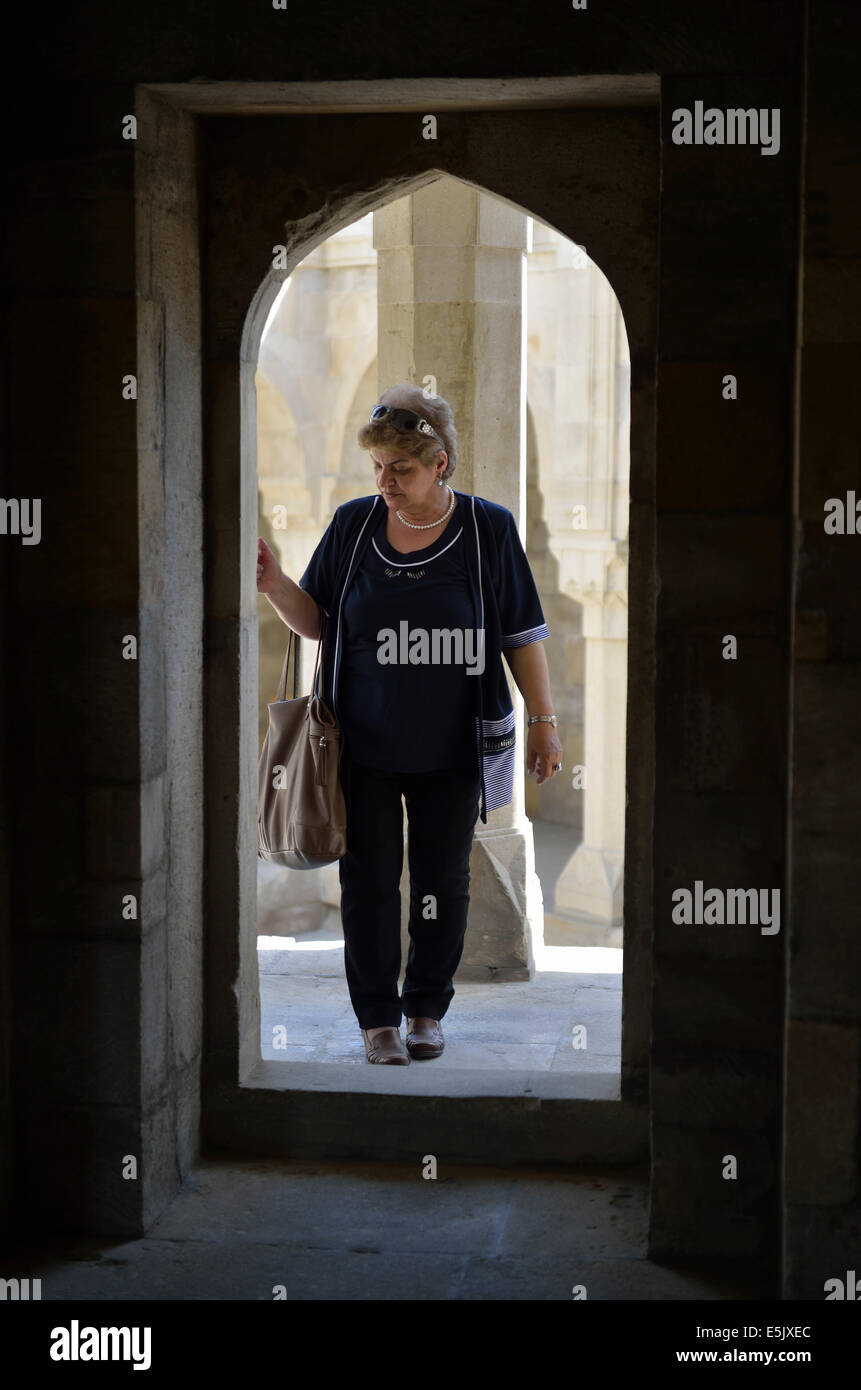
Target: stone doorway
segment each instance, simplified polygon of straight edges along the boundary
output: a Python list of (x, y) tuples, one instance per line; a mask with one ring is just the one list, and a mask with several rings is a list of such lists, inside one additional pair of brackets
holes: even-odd
[[(202, 421), (206, 511), (205, 796), (207, 955), (203, 1133), (209, 1140), (260, 1152), (385, 1155), (410, 1152), (432, 1114), (435, 1139), (470, 1162), (498, 1152), (501, 1133), (511, 1159), (641, 1158), (645, 1152), (650, 980), (648, 941), (651, 921), (652, 661), (654, 586), (653, 515), (658, 124), (651, 96), (643, 104), (601, 109), (527, 110), (447, 115), (453, 138), (444, 153), (418, 138), (414, 113), (232, 116), (202, 111), (188, 125), (199, 177)], [(256, 594), (253, 583), (256, 530), (256, 472), (242, 418), (253, 415), (254, 338), (278, 288), (259, 279), (275, 245), (286, 245), (288, 270), (331, 232), (387, 199), (414, 191), (448, 173), (491, 192), (584, 243), (619, 293), (631, 344), (631, 641), (627, 700), (638, 712), (636, 740), (628, 736), (626, 926), (621, 1091), (614, 1099), (596, 1090), (575, 1099), (544, 1096), (541, 1127), (533, 1124), (536, 1096), (506, 1094), (498, 1084), (472, 1092), (468, 1119), (461, 1100), (379, 1093), (285, 1088), (272, 1063), (260, 1062), (255, 932)], [(148, 245), (176, 234), (168, 188), (162, 205), (155, 195)], [(185, 238), (191, 278), (184, 288), (194, 309), (196, 236)], [(170, 395), (172, 343), (167, 335), (165, 377)], [(374, 1138), (383, 1117), (386, 1141)]]

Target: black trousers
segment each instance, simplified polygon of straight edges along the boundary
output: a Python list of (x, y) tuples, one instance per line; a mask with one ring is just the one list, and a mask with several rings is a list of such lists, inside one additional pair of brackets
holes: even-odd
[[(371, 769), (355, 761), (343, 747), (339, 771), (346, 804), (347, 852), (339, 861), (346, 978), (352, 1005), (361, 1028), (399, 1026), (403, 1016), (443, 1018), (455, 993), (452, 980), (462, 955), (469, 906), (470, 854), (480, 803), (479, 771), (459, 768), (439, 772), (401, 773)], [(406, 803), (408, 822), (408, 862), (410, 882), (409, 948), (402, 996), (397, 992), (401, 963), (401, 902), (399, 889), (404, 851), (402, 794)]]

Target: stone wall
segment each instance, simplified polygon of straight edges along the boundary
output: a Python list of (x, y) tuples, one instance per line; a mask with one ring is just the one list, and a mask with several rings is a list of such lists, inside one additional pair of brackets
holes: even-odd
[(790, 1298), (822, 1299), (825, 1282), (857, 1270), (861, 1237), (861, 946), (858, 853), (861, 840), (861, 583), (861, 515), (854, 534), (825, 532), (828, 499), (861, 501), (861, 410), (857, 385), (861, 366), (861, 189), (855, 71), (859, 31), (844, 5), (815, 6), (810, 25), (803, 205), (805, 210), (800, 324), (797, 500), (792, 678), (791, 925), (786, 981), (784, 1159), (786, 1292)]
[[(9, 316), (8, 430), (12, 450), (6, 484), (15, 496), (42, 498), (41, 542), (30, 547), (6, 537), (10, 605), (4, 666), (9, 673), (6, 738), (9, 758), (11, 909), (14, 952), (12, 1054), (18, 1136), (15, 1154), (16, 1206), (35, 1225), (100, 1225), (123, 1231), (139, 1229), (143, 1214), (142, 1183), (122, 1181), (121, 1155), (142, 1151), (142, 823), (156, 771), (142, 759), (140, 726), (159, 681), (163, 652), (141, 625), (136, 407), (122, 397), (122, 374), (136, 369), (135, 149), (119, 139), (121, 115), (134, 109), (134, 87), (128, 82), (86, 100), (77, 92), (60, 127), (37, 105), (10, 179), (21, 200), (9, 254), (16, 292)], [(152, 815), (152, 868), (166, 853), (156, 815)], [(141, 661), (122, 659), (124, 635), (141, 637)], [(127, 892), (138, 897), (138, 921), (124, 921), (121, 900)], [(67, 201), (61, 243), (57, 239), (57, 202)]]
[[(70, 104), (62, 130), (44, 138), (42, 161), (17, 169), (27, 203), (12, 241), (15, 282), (10, 427), (16, 455), (10, 477), (18, 494), (43, 497), (42, 543), (9, 551), (13, 605), (9, 618), (9, 722), (17, 732), (9, 753), (15, 812), (12, 828), (14, 959), (14, 1069), (19, 1137), (16, 1153), (17, 1201), (33, 1226), (139, 1232), (163, 1207), (199, 1150), (202, 965), (202, 551), (199, 338), (195, 239), (194, 126), (191, 118), (126, 86), (106, 87)], [(158, 239), (135, 243), (135, 199)], [(67, 201), (62, 254), (53, 255), (58, 199)], [(138, 143), (121, 140), (122, 117), (136, 110), (140, 124)], [(137, 402), (122, 396), (127, 373), (137, 376)]]
[[(0, 682), (0, 766), (0, 1241), (10, 1232), (12, 1221), (12, 1195), (14, 1190), (15, 1114), (15, 1079), (13, 1071), (13, 1008), (12, 983), (13, 923), (10, 898), (11, 888), (12, 823), (10, 813), (9, 774), (6, 736), (10, 706), (7, 695), (7, 680)], [(3, 583), (0, 587), (0, 651), (11, 653), (10, 606), (11, 554), (7, 548), (2, 556)], [(7, 412), (3, 410), (3, 446), (0, 450), (0, 488), (4, 498), (15, 494), (13, 475), (9, 468), (10, 444)], [(10, 367), (8, 334), (4, 336), (1, 349), (3, 382), (7, 382)]]
[[(779, 1233), (782, 981), (786, 931), (764, 936), (758, 925), (683, 924), (673, 919), (673, 894), (682, 888), (777, 890), (785, 904), (788, 693), (795, 297), (798, 242), (799, 80), (792, 68), (783, 74), (676, 76), (663, 81), (660, 358), (658, 372), (657, 566), (654, 977), (651, 1070), (652, 1130), (651, 1252), (657, 1256), (696, 1254), (707, 1245), (716, 1256), (772, 1260)], [(781, 108), (780, 155), (764, 156), (756, 146), (680, 146), (672, 142), (672, 112), (700, 101), (713, 108)], [(738, 639), (737, 660), (723, 658), (726, 636)], [(728, 375), (737, 378), (737, 399), (728, 398)]]

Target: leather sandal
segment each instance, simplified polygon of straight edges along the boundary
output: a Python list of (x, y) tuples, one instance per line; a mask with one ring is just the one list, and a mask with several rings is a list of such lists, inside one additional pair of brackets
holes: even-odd
[(373, 1038), (369, 1038), (367, 1030), (361, 1030), (365, 1045), (367, 1058), (370, 1063), (382, 1064), (409, 1065), (410, 1059), (401, 1037), (399, 1029), (393, 1026), (375, 1034)]
[(438, 1058), (444, 1050), (445, 1042), (440, 1022), (433, 1018), (421, 1017), (415, 1019), (407, 1018), (407, 1027), (406, 1046), (410, 1056), (417, 1060)]

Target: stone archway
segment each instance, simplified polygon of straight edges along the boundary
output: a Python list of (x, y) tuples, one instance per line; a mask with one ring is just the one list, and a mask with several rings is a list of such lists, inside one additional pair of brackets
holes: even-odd
[[(629, 363), (624, 323), (613, 290), (582, 247), (478, 189), (449, 177), (391, 201), (328, 239), (295, 268), (267, 324), (262, 349), (287, 398), (316, 399), (321, 413), (305, 483), (321, 503), (312, 537), (299, 516), (292, 554), (280, 555), (288, 573), (297, 577), (338, 502), (373, 489), (354, 437), (384, 383), (411, 376), (436, 385), (458, 407), (458, 485), (470, 489), (477, 469), (485, 478), (485, 492), (519, 512), (524, 539), (535, 551), (542, 600), (553, 614), (547, 651), (566, 761), (573, 774), (542, 789), (523, 783), (524, 807), (494, 817), (490, 836), (477, 829), (471, 865), (475, 890), (460, 980), (529, 979), (548, 912), (556, 944), (622, 945), (621, 884), (624, 853), (624, 755), (626, 650)], [(277, 937), (316, 929), (324, 919), (308, 912), (315, 892), (329, 906), (340, 900), (335, 865), (314, 875), (277, 873), (261, 866), (260, 931)], [(268, 377), (258, 368), (258, 438), (261, 478), (269, 478), (268, 499), (292, 498), (298, 485), (288, 450), (273, 464), (266, 430)], [(544, 825), (547, 856), (541, 889), (534, 886), (532, 839), (542, 821), (575, 823), (579, 832), (564, 861), (559, 833)], [(583, 677), (572, 686), (572, 665), (583, 666), (588, 651), (588, 746), (593, 787), (585, 788)], [(408, 874), (401, 879), (403, 955), (408, 951)], [(301, 664), (301, 690), (307, 689), (316, 648), (311, 642)], [(270, 669), (260, 702), (263, 722), (275, 679)], [(526, 435), (516, 447), (521, 418), (517, 394), (525, 393)], [(589, 837), (582, 843), (582, 802), (589, 802)], [(346, 386), (353, 388), (352, 407), (341, 428)], [(358, 382), (356, 344), (368, 368)], [(526, 380), (521, 374), (521, 339), (526, 335)], [(604, 897), (594, 891), (595, 863)]]

